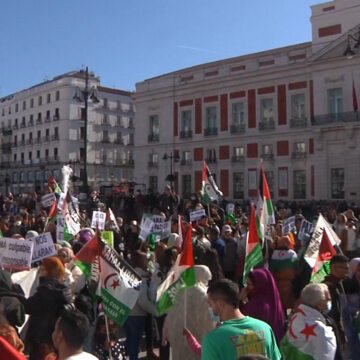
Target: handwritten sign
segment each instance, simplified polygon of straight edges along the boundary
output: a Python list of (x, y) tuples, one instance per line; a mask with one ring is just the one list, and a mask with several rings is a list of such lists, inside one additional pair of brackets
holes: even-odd
[(194, 222), (200, 220), (202, 216), (206, 216), (205, 209), (201, 209), (194, 211), (190, 212), (190, 222)]
[(3, 268), (8, 269), (12, 269), (21, 270), (30, 269), (31, 265), (31, 261), (33, 252), (33, 242), (26, 240), (21, 240), (9, 238), (0, 238), (0, 264)]
[(92, 218), (91, 227), (94, 228), (98, 228), (101, 230), (103, 230), (105, 228), (106, 214), (105, 212), (97, 211), (93, 211)]
[(56, 255), (57, 253), (50, 233), (48, 232), (35, 237), (29, 238), (29, 240), (33, 242), (33, 246), (32, 263), (39, 261), (48, 257)]

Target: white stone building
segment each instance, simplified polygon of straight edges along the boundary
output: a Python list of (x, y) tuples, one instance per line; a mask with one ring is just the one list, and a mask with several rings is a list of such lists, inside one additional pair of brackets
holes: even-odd
[[(67, 73), (0, 99), (1, 147), (0, 177), (1, 191), (7, 190), (18, 193), (42, 188), (50, 175), (54, 175), (57, 179), (61, 179), (61, 169), (64, 164), (70, 164), (78, 179), (75, 183), (75, 188), (82, 185), (84, 162), (85, 111), (83, 98), (86, 71), (76, 71)], [(134, 134), (133, 120), (134, 112), (131, 92), (101, 86), (100, 79), (92, 73), (88, 73), (89, 90), (87, 136), (87, 172), (89, 185), (93, 188), (118, 182), (122, 179), (132, 179), (134, 164), (133, 154)]]
[[(205, 64), (184, 69), (140, 82), (136, 86), (135, 102), (137, 110), (135, 120), (136, 133), (135, 140), (135, 179), (162, 193), (168, 173), (172, 172), (175, 178), (174, 185), (179, 194), (183, 196), (200, 190), (203, 159), (207, 162), (226, 198), (231, 199), (247, 199), (256, 196), (260, 157), (267, 174), (273, 198), (306, 200), (326, 199), (360, 201), (360, 119), (354, 94), (360, 103), (360, 48), (355, 48), (360, 26), (360, 2), (356, 0), (335, 0), (312, 7), (312, 42), (305, 43)], [(343, 56), (349, 44), (356, 56)], [(168, 160), (163, 160), (164, 154), (168, 154)]]

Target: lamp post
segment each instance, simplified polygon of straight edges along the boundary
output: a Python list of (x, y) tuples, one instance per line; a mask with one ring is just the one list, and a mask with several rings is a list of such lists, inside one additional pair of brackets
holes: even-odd
[(173, 154), (171, 151), (170, 154), (165, 153), (162, 159), (166, 161), (167, 160), (169, 159), (170, 161), (170, 174), (168, 175), (167, 176), (165, 180), (170, 182), (172, 189), (173, 187), (173, 183), (175, 179), (175, 177), (173, 173), (173, 162), (178, 162), (179, 160), (179, 155), (177, 154)]
[(83, 171), (83, 192), (88, 194), (89, 190), (88, 186), (87, 165), (87, 139), (88, 117), (88, 108), (89, 98), (94, 103), (98, 103), (99, 101), (96, 94), (96, 89), (94, 86), (89, 89), (89, 76), (88, 67), (86, 67), (85, 70), (80, 70), (80, 73), (83, 73), (85, 78), (85, 85), (84, 89), (77, 88), (75, 94), (73, 98), (78, 101), (84, 103), (84, 110), (83, 114), (84, 126), (84, 140), (83, 138), (84, 143), (83, 166), (84, 170)]
[[(359, 27), (357, 35), (357, 37), (354, 36), (349, 33), (347, 37), (347, 45), (346, 49), (343, 54), (345, 56), (349, 59), (352, 59), (356, 54), (354, 50), (360, 48), (360, 27)], [(354, 44), (352, 47), (352, 42), (354, 42)]]

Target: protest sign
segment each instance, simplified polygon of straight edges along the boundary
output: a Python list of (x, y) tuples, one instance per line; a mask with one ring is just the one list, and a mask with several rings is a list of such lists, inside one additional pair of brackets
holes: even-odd
[(48, 231), (47, 233), (41, 234), (35, 237), (29, 238), (28, 240), (32, 241), (34, 245), (33, 246), (32, 263), (36, 262), (48, 257), (52, 256), (57, 255), (57, 251), (56, 250), (50, 233)]
[(51, 207), (53, 203), (56, 199), (55, 193), (51, 193), (53, 192), (46, 194), (41, 197), (41, 203), (44, 208), (49, 208)]
[(234, 203), (228, 203), (226, 206), (226, 213), (228, 214), (232, 214), (234, 213), (235, 205)]
[(61, 215), (57, 215), (57, 219), (56, 238), (58, 243), (62, 243), (65, 239), (64, 238), (64, 234), (65, 218)]
[(190, 221), (191, 223), (201, 219), (202, 216), (206, 216), (205, 209), (200, 209), (198, 210), (197, 210), (190, 212)]
[(3, 268), (7, 269), (11, 269), (20, 270), (30, 269), (31, 265), (31, 261), (33, 252), (33, 242), (26, 240), (21, 240), (9, 238), (0, 238), (0, 264)]
[(311, 236), (314, 230), (315, 226), (310, 222), (305, 219), (303, 219), (299, 230), (298, 239), (300, 241), (303, 243), (307, 243)]
[(113, 231), (102, 231), (101, 234), (101, 238), (107, 242), (107, 244), (113, 248), (114, 246), (114, 236)]
[(146, 240), (146, 239), (151, 232), (154, 224), (151, 218), (145, 218), (141, 223), (140, 228), (140, 232), (139, 236), (142, 240)]
[(92, 218), (91, 227), (94, 228), (99, 228), (97, 229), (102, 230), (105, 228), (106, 214), (105, 212), (97, 211), (93, 211)]
[(282, 235), (286, 235), (293, 231), (296, 231), (295, 220), (295, 215), (284, 220), (282, 230)]

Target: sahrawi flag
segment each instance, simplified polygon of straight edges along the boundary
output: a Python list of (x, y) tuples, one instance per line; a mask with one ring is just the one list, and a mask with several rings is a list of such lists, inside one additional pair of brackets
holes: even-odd
[(159, 315), (166, 313), (169, 308), (176, 302), (177, 296), (180, 292), (185, 290), (195, 285), (196, 280), (194, 267), (194, 263), (192, 239), (192, 225), (190, 224), (187, 230), (187, 234), (184, 243), (182, 252), (178, 257), (175, 264), (157, 290), (157, 304), (156, 304)]
[(218, 200), (219, 196), (223, 196), (222, 192), (221, 192), (217, 186), (209, 169), (205, 161), (204, 161), (203, 165), (202, 182), (202, 200), (204, 204), (210, 204), (213, 200)]
[(336, 350), (336, 340), (332, 328), (324, 325), (320, 326), (320, 322), (325, 323), (325, 319), (317, 310), (305, 305), (300, 305), (295, 311), (289, 322), (289, 327), (287, 332), (280, 344), (280, 349), (283, 359), (315, 360), (320, 359), (334, 359)]
[(251, 272), (254, 267), (262, 263), (263, 261), (262, 249), (261, 238), (260, 239), (254, 205), (251, 209), (250, 225), (247, 237), (246, 246), (246, 251), (244, 268), (243, 279), (243, 284), (246, 285), (246, 281), (249, 273)]
[(105, 245), (102, 255), (100, 257), (100, 273), (101, 295), (105, 314), (119, 325), (123, 325), (132, 309), (135, 305), (138, 298), (142, 281), (141, 277), (111, 248), (107, 245)]
[(260, 172), (259, 183), (257, 208), (261, 211), (260, 214), (260, 222), (266, 229), (267, 225), (271, 224), (275, 224), (275, 220), (274, 211), (267, 179), (263, 168), (261, 165)]
[(320, 214), (316, 225), (308, 246), (305, 254), (304, 258), (312, 269), (313, 269), (311, 281), (316, 283), (322, 282), (325, 276), (329, 274), (330, 265), (330, 261), (333, 256), (336, 255), (336, 249), (333, 247), (340, 244), (340, 240), (334, 231), (321, 214)]

